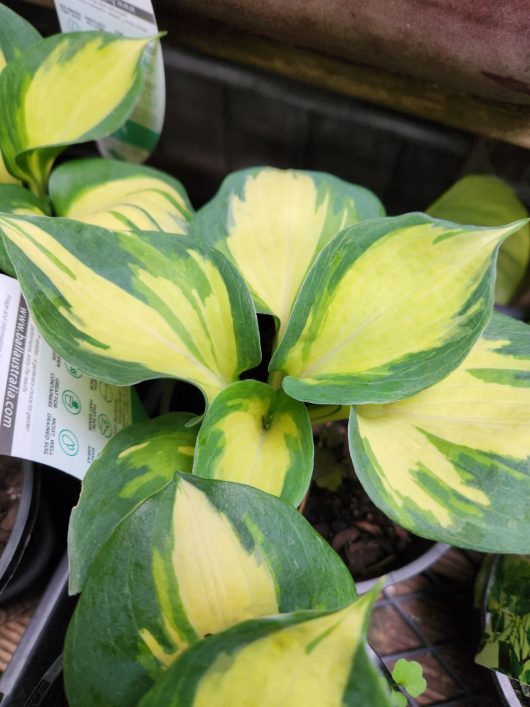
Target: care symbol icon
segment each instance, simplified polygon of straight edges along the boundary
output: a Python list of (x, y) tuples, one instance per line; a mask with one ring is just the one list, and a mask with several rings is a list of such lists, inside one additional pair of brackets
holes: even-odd
[(74, 456), (78, 453), (79, 449), (79, 443), (75, 435), (72, 431), (67, 429), (63, 429), (59, 434), (59, 443), (63, 452), (69, 456)]
[(62, 395), (62, 400), (65, 407), (71, 414), (77, 415), (81, 410), (81, 402), (77, 394), (70, 390), (65, 390)]

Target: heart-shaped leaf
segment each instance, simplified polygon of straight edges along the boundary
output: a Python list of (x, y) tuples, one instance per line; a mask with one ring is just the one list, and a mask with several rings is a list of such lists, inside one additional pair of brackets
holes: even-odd
[(524, 553), (530, 550), (530, 377), (530, 326), (496, 314), (487, 329), (462, 364), (443, 381), (408, 399), (385, 405), (364, 405), (353, 408), (350, 423), (350, 448), (357, 475), (374, 502), (398, 523), (423, 536), (461, 546), (488, 552)]
[(340, 230), (361, 220), (384, 215), (384, 208), (376, 196), (367, 190), (324, 173), (267, 168), (246, 169), (232, 174), (226, 178), (215, 198), (198, 212), (192, 224), (192, 232), (197, 239), (203, 239), (217, 247), (232, 260), (251, 289), (258, 311), (270, 313), (280, 320), (281, 332), (285, 328), (294, 301), (304, 278), (319, 252)]
[(285, 372), (284, 390), (293, 397), (307, 402), (353, 404), (399, 400), (441, 380), (459, 364), (472, 347), (491, 316), (496, 252), (503, 239), (523, 226), (524, 221), (491, 230), (458, 226), (420, 214), (364, 222), (342, 232), (322, 252), (303, 284), (284, 336), (268, 368)]
[(368, 657), (365, 644), (368, 619), (376, 593), (368, 593), (346, 608), (329, 612), (302, 612), (246, 622), (197, 644), (181, 655), (140, 703), (138, 707), (226, 707), (230, 705), (258, 705), (262, 707), (373, 707), (388, 707), (392, 705), (389, 688)]
[(49, 171), (56, 156), (68, 145), (103, 137), (113, 132), (124, 122), (134, 106), (141, 87), (142, 69), (141, 60), (144, 49), (155, 38), (149, 37), (130, 39), (101, 32), (77, 32), (52, 36), (34, 43), (22, 54), (8, 63), (0, 75), (0, 144), (5, 162), (11, 174), (30, 184), (36, 194), (44, 194)]
[(241, 372), (256, 365), (260, 356), (256, 316), (248, 290), (231, 264), (214, 249), (193, 245), (191, 240), (161, 233), (116, 232), (63, 218), (34, 218), (0, 215), (0, 228), (33, 317), (50, 345), (80, 370), (107, 382), (124, 385), (160, 376), (183, 378), (200, 387), (208, 400), (237, 379)]
[(312, 429), (305, 405), (288, 397), (283, 391), (275, 391), (271, 386), (255, 381), (248, 380), (234, 383), (219, 394), (207, 411), (198, 436), (193, 472), (202, 477), (244, 483), (272, 494), (295, 506), (299, 504), (309, 487), (313, 466), (313, 444)]
[(176, 474), (175, 479), (143, 502), (121, 522), (94, 561), (68, 632), (65, 650), (65, 679), (71, 707), (107, 704), (126, 707), (137, 702), (182, 650), (208, 635), (217, 633), (248, 619), (303, 609), (337, 609), (355, 599), (355, 588), (348, 570), (339, 558), (296, 509), (270, 495), (244, 485), (207, 479), (187, 474)]

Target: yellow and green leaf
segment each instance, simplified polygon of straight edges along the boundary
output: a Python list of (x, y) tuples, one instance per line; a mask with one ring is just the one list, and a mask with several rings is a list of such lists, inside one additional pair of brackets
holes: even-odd
[[(182, 651), (203, 638), (250, 619), (304, 609), (333, 610), (353, 601), (356, 595), (353, 580), (341, 560), (296, 509), (273, 496), (244, 485), (177, 473), (172, 481), (141, 503), (117, 526), (94, 561), (67, 635), (65, 651), (65, 677), (70, 705), (82, 707), (104, 704), (127, 707), (138, 701)], [(79, 522), (79, 512), (73, 523)]]
[(244, 483), (279, 497), (296, 506), (300, 503), (308, 488), (312, 475), (314, 450), (311, 424), (305, 405), (261, 382), (247, 380), (234, 383), (219, 394), (207, 411), (198, 436), (193, 472), (202, 477)]
[(495, 314), (490, 324), (462, 364), (443, 381), (408, 399), (385, 405), (362, 405), (352, 409), (350, 424), (350, 448), (357, 475), (373, 501), (398, 523), (423, 536), (461, 546), (488, 552), (525, 553), (530, 547), (530, 338), (530, 326)]
[(118, 128), (126, 119), (134, 106), (141, 87), (142, 69), (141, 60), (145, 47), (155, 38), (149, 37), (130, 39), (101, 32), (80, 32), (57, 35), (36, 42), (22, 54), (9, 62), (0, 74), (0, 144), (6, 165), (11, 174), (28, 183), (36, 194), (44, 194), (50, 168), (55, 158), (66, 146), (106, 136)]
[(342, 232), (322, 252), (306, 278), (296, 302), (285, 335), (270, 363), (269, 370), (287, 374), (282, 386), (290, 396), (307, 402), (345, 405), (399, 400), (441, 380), (457, 367), (472, 347), (491, 316), (496, 253), (501, 242), (526, 223), (520, 222), (497, 228), (463, 227), (420, 214), (409, 215), (360, 223)]
[(529, 685), (530, 681), (530, 554), (520, 556), (510, 555), (501, 555), (491, 559), (491, 574), (487, 583), (485, 597), (486, 619), (480, 649), (475, 659), (479, 664), (507, 675), (513, 679)]
[[(480, 226), (498, 226), (521, 219), (528, 218), (528, 210), (509, 186), (493, 176), (479, 175), (468, 175), (457, 182), (427, 210), (431, 216), (464, 224), (472, 224)], [(530, 225), (526, 224), (506, 240), (500, 248), (498, 258), (495, 298), (498, 303), (504, 305), (509, 303), (516, 291), (526, 270), (530, 256)]]
[(53, 170), (50, 180), (50, 195), (56, 215), (70, 218), (117, 231), (159, 231), (175, 234), (187, 234), (193, 210), (185, 190), (179, 181), (160, 171), (149, 167), (108, 159), (89, 158), (70, 161)]
[(320, 251), (339, 231), (359, 221), (384, 215), (384, 208), (376, 196), (367, 190), (324, 173), (274, 169), (268, 167), (242, 170), (227, 177), (213, 200), (198, 212), (192, 224), (192, 232), (198, 238), (213, 244), (232, 260), (247, 283), (253, 295), (258, 311), (272, 314), (280, 321), (280, 333), (285, 328), (295, 299), (306, 274)]
[[(20, 215), (45, 215), (47, 208), (44, 201), (35, 196), (28, 190), (16, 184), (0, 184), (0, 213)], [(14, 277), (15, 273), (13, 266), (7, 254), (3, 239), (0, 235), (0, 270), (5, 273)]]
[[(35, 28), (24, 19), (3, 4), (0, 4), (0, 73), (8, 62), (20, 55), (23, 50), (41, 39), (41, 36)], [(16, 184), (19, 180), (10, 174), (5, 165), (3, 160), (0, 141), (0, 184)]]
[(79, 503), (72, 513), (69, 537), (69, 588), (72, 595), (80, 592), (98, 552), (121, 522), (138, 508), (141, 503), (160, 490), (174, 477), (175, 472), (191, 472), (197, 432), (196, 428), (188, 425), (193, 416), (187, 413), (171, 413), (158, 418), (130, 426), (113, 437), (90, 468), (85, 478)]
[(328, 612), (305, 611), (246, 622), (197, 644), (181, 655), (159, 681), (139, 703), (139, 707), (222, 707), (241, 705), (247, 707), (389, 707), (393, 704), (388, 686), (367, 655), (366, 636), (370, 610), (377, 594), (372, 591), (345, 608)]
[(192, 244), (191, 240), (157, 232), (116, 232), (69, 219), (8, 216), (0, 214), (0, 228), (32, 315), (50, 346), (83, 372), (110, 383), (125, 385), (160, 376), (184, 379), (200, 387), (208, 401), (237, 379), (241, 372), (256, 365), (260, 357), (256, 316), (250, 294), (232, 265), (217, 250)]

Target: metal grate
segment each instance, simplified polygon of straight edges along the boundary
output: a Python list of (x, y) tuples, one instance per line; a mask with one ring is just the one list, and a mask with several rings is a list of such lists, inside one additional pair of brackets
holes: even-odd
[(422, 664), (428, 688), (425, 694), (409, 703), (411, 707), (501, 707), (502, 703), (498, 694), (490, 671), (475, 664), (473, 659), (480, 637), (480, 614), (474, 607), (474, 581), (483, 556), (478, 553), (451, 549), (426, 572), (385, 589), (376, 603), (370, 629), (370, 643), (390, 669), (399, 658), (415, 659)]

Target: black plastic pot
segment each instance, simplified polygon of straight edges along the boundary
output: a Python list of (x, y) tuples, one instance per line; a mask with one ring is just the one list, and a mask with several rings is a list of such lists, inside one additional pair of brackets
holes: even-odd
[[(22, 478), (22, 489), (16, 517), (11, 533), (3, 552), (0, 557), (0, 603), (4, 603), (8, 599), (12, 598), (29, 587), (40, 571), (40, 566), (34, 569), (24, 558), (31, 556), (35, 557), (39, 554), (32, 550), (36, 543), (32, 541), (34, 528), (38, 522), (39, 514), (40, 488), (40, 475), (36, 471), (35, 465), (29, 461), (21, 460)], [(46, 552), (44, 547), (44, 557)]]
[(76, 602), (75, 598), (69, 596), (67, 591), (68, 575), (67, 558), (65, 554), (53, 575), (40, 601), (36, 611), (10, 663), (0, 679), (0, 701), (3, 707), (21, 707), (25, 705), (61, 705), (61, 702), (39, 701), (48, 695), (48, 699), (61, 694), (62, 672), (55, 662), (62, 654), (65, 633)]

